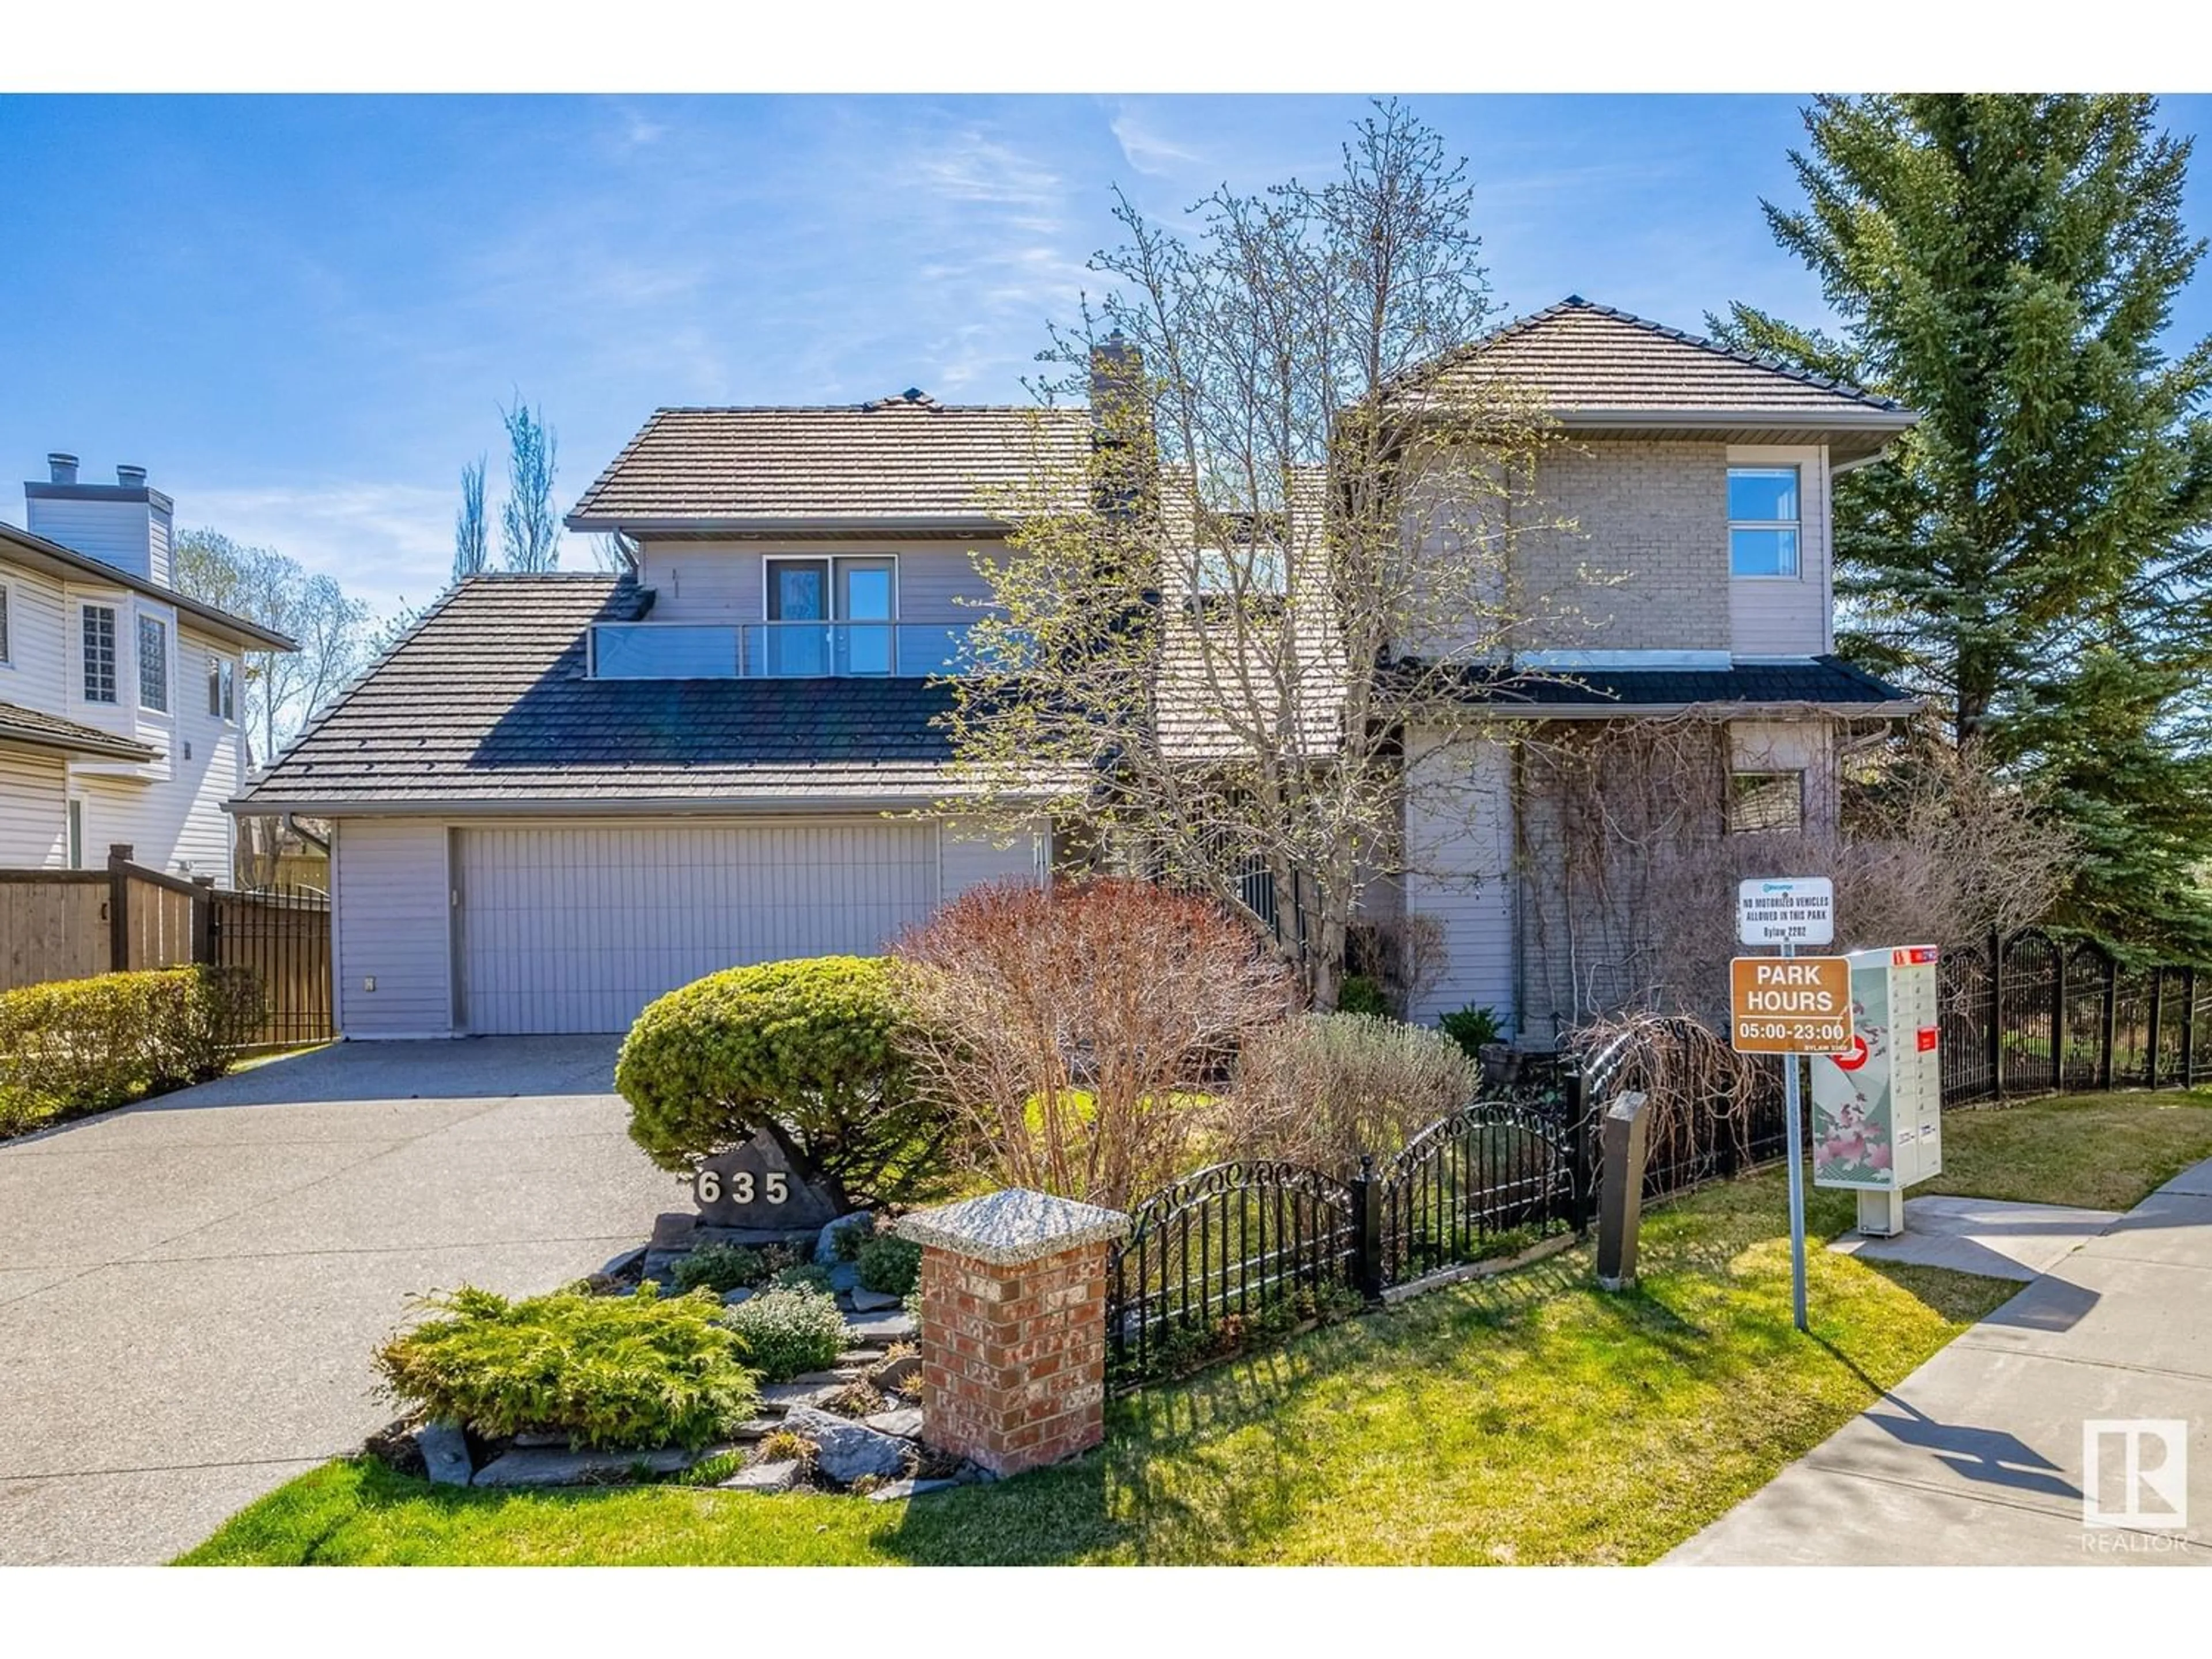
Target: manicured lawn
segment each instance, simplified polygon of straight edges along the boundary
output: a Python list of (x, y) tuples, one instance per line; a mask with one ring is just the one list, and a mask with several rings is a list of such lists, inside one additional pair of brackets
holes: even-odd
[(1914, 1194), (1948, 1194), (2124, 1211), (2187, 1166), (2212, 1155), (2212, 1090), (2185, 1092), (2079, 1095), (1947, 1113), (1944, 1121), (1944, 1174), (1911, 1189)]
[[(1639, 1291), (1607, 1297), (1589, 1286), (1588, 1255), (1578, 1249), (1505, 1277), (1437, 1292), (1117, 1404), (1103, 1450), (1064, 1468), (890, 1506), (814, 1496), (767, 1498), (667, 1486), (591, 1493), (521, 1494), (434, 1489), (364, 1461), (334, 1463), (297, 1480), (237, 1516), (186, 1561), (212, 1563), (1628, 1563), (1650, 1560), (1748, 1495), (2019, 1287), (2002, 1282), (1810, 1251), (1811, 1336), (1791, 1330), (1781, 1172), (1770, 1171), (1649, 1212)], [(1995, 1195), (2122, 1206), (2212, 1146), (2212, 1102), (2136, 1095), (1960, 1114), (1946, 1123), (1950, 1182)], [(1850, 1194), (1809, 1193), (1816, 1241), (1850, 1225)]]

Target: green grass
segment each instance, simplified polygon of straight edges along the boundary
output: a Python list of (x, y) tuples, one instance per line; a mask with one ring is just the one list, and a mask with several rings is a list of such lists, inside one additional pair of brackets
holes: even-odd
[[(994, 1487), (963, 1489), (894, 1505), (805, 1495), (767, 1498), (670, 1486), (592, 1492), (520, 1493), (435, 1489), (363, 1459), (332, 1463), (296, 1480), (234, 1517), (186, 1562), (428, 1564), (1631, 1563), (1651, 1560), (1753, 1492), (2018, 1288), (2000, 1281), (1865, 1262), (1817, 1248), (1852, 1223), (1850, 1194), (1809, 1191), (1811, 1335), (1791, 1329), (1782, 1174), (1771, 1170), (1647, 1212), (1638, 1291), (1609, 1297), (1590, 1287), (1588, 1252), (1578, 1249), (1505, 1276), (1442, 1290), (1115, 1404), (1100, 1453)], [(2212, 1101), (2141, 1095), (2037, 1103), (1948, 1119), (1945, 1188), (2075, 1203), (2129, 1203), (2212, 1145)]]
[(1948, 1112), (1944, 1115), (1943, 1174), (1911, 1189), (1914, 1194), (1945, 1194), (2124, 1211), (2185, 1167), (2212, 1155), (2212, 1090), (2187, 1092), (2089, 1094)]

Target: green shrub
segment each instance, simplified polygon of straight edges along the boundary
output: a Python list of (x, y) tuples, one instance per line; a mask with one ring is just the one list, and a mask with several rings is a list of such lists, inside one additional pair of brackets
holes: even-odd
[(920, 1246), (888, 1232), (872, 1237), (861, 1249), (856, 1262), (860, 1281), (863, 1287), (877, 1293), (902, 1297), (913, 1291), (917, 1285), (921, 1253)]
[(648, 1284), (632, 1297), (592, 1297), (568, 1291), (515, 1301), (471, 1286), (427, 1301), (436, 1316), (392, 1338), (374, 1357), (391, 1395), (432, 1417), (468, 1423), (484, 1437), (495, 1438), (525, 1431), (566, 1433), (574, 1446), (608, 1449), (701, 1445), (750, 1417), (758, 1401), (755, 1378), (744, 1364), (742, 1341), (716, 1318), (721, 1309), (708, 1295), (663, 1297)]
[(1336, 1012), (1384, 1018), (1391, 1017), (1392, 1012), (1383, 989), (1375, 979), (1361, 973), (1345, 975), (1340, 985)]
[(616, 1070), (616, 1086), (632, 1106), (630, 1135), (662, 1168), (681, 1170), (738, 1144), (765, 1119), (778, 1122), (798, 1150), (853, 1205), (926, 1196), (945, 1176), (940, 1153), (950, 1128), (945, 1115), (923, 1100), (901, 1039), (907, 1024), (881, 959), (831, 956), (725, 969), (661, 997), (644, 1009), (624, 1041)]
[(20, 1133), (216, 1076), (226, 1069), (231, 1051), (260, 1018), (258, 983), (247, 969), (186, 967), (112, 974), (22, 988), (0, 994), (0, 1136)]
[(796, 1263), (781, 1268), (774, 1274), (774, 1285), (777, 1288), (806, 1288), (829, 1294), (835, 1291), (830, 1270), (823, 1265), (809, 1261)]
[(673, 1287), (681, 1293), (704, 1287), (719, 1293), (742, 1287), (756, 1286), (768, 1279), (772, 1262), (763, 1251), (739, 1245), (713, 1243), (698, 1248), (676, 1262), (670, 1275)]
[(781, 1382), (802, 1374), (830, 1369), (845, 1346), (848, 1328), (833, 1297), (808, 1285), (769, 1290), (723, 1313), (724, 1322), (738, 1336), (746, 1359), (768, 1382)]
[(1480, 1059), (1482, 1048), (1503, 1041), (1504, 1034), (1502, 1021), (1495, 1010), (1490, 1007), (1470, 1004), (1457, 1011), (1443, 1014), (1438, 1022), (1438, 1028), (1471, 1059)]

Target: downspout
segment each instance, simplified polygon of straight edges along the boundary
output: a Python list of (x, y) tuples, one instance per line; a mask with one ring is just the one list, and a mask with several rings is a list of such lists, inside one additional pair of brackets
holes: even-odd
[(334, 853), (329, 840), (303, 827), (298, 821), (295, 813), (287, 811), (282, 815), (280, 821), (285, 830), (320, 851), (325, 859), (331, 858)]

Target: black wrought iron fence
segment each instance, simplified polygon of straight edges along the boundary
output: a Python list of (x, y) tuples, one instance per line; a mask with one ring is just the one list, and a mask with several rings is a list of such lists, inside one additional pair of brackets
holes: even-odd
[(2096, 940), (2033, 930), (1944, 949), (1941, 959), (1943, 1096), (1948, 1106), (2012, 1096), (2096, 1089), (2190, 1087), (2212, 1079), (2212, 972), (2192, 964), (2125, 960)]
[(1577, 1160), (1573, 1141), (1579, 1127), (1532, 1104), (1490, 1100), (1478, 1103), (1421, 1132), (1391, 1160), (1374, 1189), (1380, 1211), (1373, 1278), (1382, 1287), (1400, 1285), (1437, 1270), (1512, 1252), (1518, 1246), (1579, 1223), (1577, 1175), (1589, 1165)]
[(312, 889), (281, 886), (246, 891), (213, 890), (210, 894), (210, 959), (221, 966), (251, 969), (264, 993), (262, 1018), (243, 1047), (289, 1047), (330, 1041), (332, 1036), (331, 905), (328, 895)]

